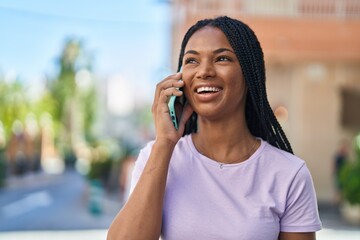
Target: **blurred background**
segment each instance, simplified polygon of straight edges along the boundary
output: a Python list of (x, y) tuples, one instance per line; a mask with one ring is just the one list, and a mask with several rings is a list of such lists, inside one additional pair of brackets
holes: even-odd
[(289, 138), (295, 153), (306, 161), (314, 180), (324, 230), (319, 232), (318, 239), (360, 239), (360, 0), (180, 0), (88, 1), (0, 0), (0, 239), (52, 239), (57, 236), (61, 239), (105, 239), (107, 228), (127, 197), (129, 174), (139, 149), (154, 136), (151, 112), (152, 99), (156, 83), (175, 71), (182, 38), (188, 27), (201, 18), (226, 15), (240, 19), (249, 25), (256, 33), (262, 45), (266, 61), (268, 97), (275, 114)]

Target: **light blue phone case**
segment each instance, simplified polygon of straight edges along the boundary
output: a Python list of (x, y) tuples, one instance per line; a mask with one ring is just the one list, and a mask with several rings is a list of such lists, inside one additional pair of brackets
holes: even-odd
[(176, 96), (171, 96), (168, 103), (169, 111), (171, 119), (175, 128), (178, 130), (178, 123), (176, 118), (175, 105)]
[[(174, 126), (176, 129), (177, 131), (178, 129), (178, 122), (176, 116), (175, 106), (176, 96), (171, 96), (169, 100), (168, 105), (170, 116)], [(182, 67), (180, 70), (181, 73), (182, 69)]]

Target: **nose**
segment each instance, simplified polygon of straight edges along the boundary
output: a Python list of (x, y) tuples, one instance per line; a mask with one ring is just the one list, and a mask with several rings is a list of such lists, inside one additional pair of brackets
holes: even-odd
[(198, 66), (196, 74), (196, 78), (201, 79), (208, 79), (215, 76), (216, 74), (215, 68), (214, 67), (212, 63), (203, 62)]

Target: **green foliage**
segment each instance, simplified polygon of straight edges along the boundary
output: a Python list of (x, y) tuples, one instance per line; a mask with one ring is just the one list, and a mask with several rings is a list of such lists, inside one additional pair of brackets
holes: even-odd
[(84, 128), (85, 138), (88, 142), (92, 142), (94, 139), (93, 126), (96, 119), (96, 113), (97, 105), (96, 98), (97, 94), (95, 88), (93, 87), (83, 94), (81, 101), (83, 103), (82, 105), (84, 114), (83, 115), (83, 120)]
[[(93, 130), (96, 116), (97, 105), (97, 94), (95, 86), (95, 79), (91, 71), (92, 55), (86, 51), (84, 44), (81, 40), (74, 38), (70, 38), (65, 41), (63, 49), (61, 51), (58, 62), (58, 74), (52, 78), (46, 80), (46, 88), (40, 95), (35, 98), (31, 98), (26, 84), (18, 79), (11, 82), (5, 81), (0, 72), (0, 122), (1, 128), (4, 132), (3, 140), (5, 147), (12, 135), (12, 129), (14, 122), (25, 124), (27, 117), (30, 112), (34, 116), (38, 125), (46, 124), (49, 129), (55, 138), (55, 147), (68, 165), (72, 165), (76, 158), (75, 153), (75, 143), (71, 140), (85, 139), (87, 145), (91, 141), (95, 141), (96, 137)], [(80, 71), (85, 72), (86, 81), (79, 84), (77, 76)], [(0, 161), (0, 178), (3, 170)]]
[(36, 116), (40, 117), (45, 113), (47, 113), (51, 115), (52, 116), (54, 116), (56, 111), (57, 111), (58, 106), (56, 101), (49, 91), (44, 91), (40, 97), (40, 98), (35, 101), (31, 106), (31, 110)]
[[(49, 110), (54, 119), (54, 121), (58, 123), (58, 128), (59, 132), (57, 136), (57, 141), (62, 149), (59, 149), (65, 154), (66, 149), (71, 149), (74, 144), (72, 141), (75, 138), (71, 136), (84, 136), (85, 140), (94, 139), (93, 132), (93, 127), (95, 120), (97, 106), (96, 105), (97, 100), (94, 79), (91, 74), (91, 55), (86, 51), (83, 43), (81, 40), (74, 38), (69, 38), (66, 41), (59, 60), (59, 74), (49, 83), (49, 92), (55, 108)], [(84, 70), (86, 71), (89, 83), (85, 90), (79, 83), (77, 76), (78, 72)]]
[(109, 175), (110, 170), (112, 165), (112, 162), (109, 158), (102, 161), (95, 161), (91, 162), (90, 169), (88, 176), (89, 179), (97, 179), (101, 180), (106, 179)]
[(58, 121), (66, 121), (65, 117), (68, 115), (71, 100), (75, 97), (76, 92), (77, 88), (75, 80), (75, 75), (77, 70), (76, 67), (76, 61), (80, 54), (82, 50), (82, 46), (78, 40), (74, 39), (68, 39), (66, 42), (63, 50), (59, 60), (59, 74), (50, 84), (50, 90), (51, 94), (55, 100), (57, 107), (54, 113), (53, 117)]
[(19, 120), (22, 122), (24, 121), (26, 116), (30, 110), (30, 104), (26, 96), (24, 86), (18, 81), (12, 83), (8, 83), (4, 81), (0, 81), (0, 120), (2, 123), (5, 131), (6, 139), (9, 139), (10, 133), (11, 135), (12, 126), (15, 120)]
[(97, 142), (93, 144), (90, 149), (91, 154), (90, 161), (90, 169), (87, 175), (88, 179), (96, 179), (100, 180), (104, 183), (106, 183), (110, 174), (112, 168), (122, 153), (120, 149), (112, 142), (104, 141), (100, 142)]
[(340, 173), (340, 181), (342, 188), (341, 190), (344, 198), (351, 204), (360, 204), (360, 135), (358, 135), (355, 140), (355, 145), (354, 143), (355, 151), (355, 160), (347, 163), (346, 164), (343, 168)]

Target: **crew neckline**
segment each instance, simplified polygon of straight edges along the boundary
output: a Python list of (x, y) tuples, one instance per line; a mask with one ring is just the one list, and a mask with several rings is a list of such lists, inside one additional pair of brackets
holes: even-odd
[(241, 162), (237, 163), (233, 163), (229, 164), (225, 163), (221, 163), (204, 155), (197, 150), (194, 144), (191, 133), (190, 134), (186, 136), (188, 145), (189, 145), (190, 149), (194, 154), (195, 157), (200, 160), (204, 162), (213, 166), (215, 166), (220, 169), (236, 167), (249, 164), (254, 161), (251, 160), (258, 158), (257, 157), (263, 150), (266, 144), (266, 143), (262, 138), (258, 137), (256, 137), (256, 139), (260, 140), (260, 145), (254, 153), (248, 158)]

